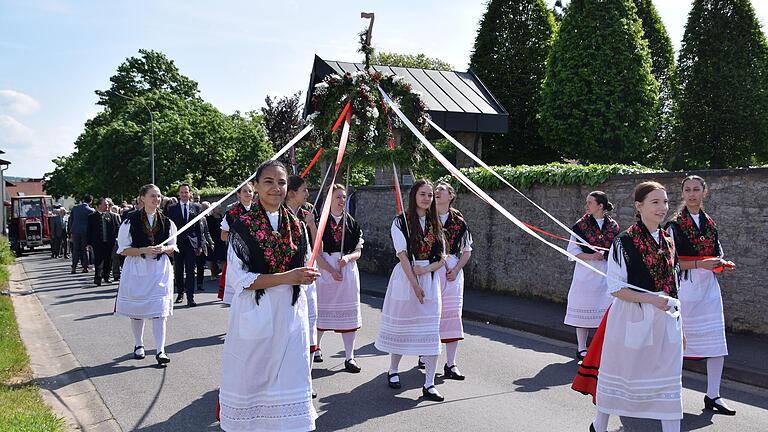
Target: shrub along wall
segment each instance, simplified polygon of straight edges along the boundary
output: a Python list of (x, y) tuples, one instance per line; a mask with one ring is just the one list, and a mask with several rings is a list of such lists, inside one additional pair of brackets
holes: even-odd
[[(768, 168), (696, 171), (709, 182), (710, 192), (704, 207), (718, 224), (722, 244), (727, 258), (737, 263), (739, 269), (729, 276), (718, 276), (723, 293), (726, 322), (728, 330), (768, 334), (768, 268), (764, 262), (768, 254)], [(465, 271), (467, 290), (494, 290), (522, 296), (540, 298), (555, 302), (566, 302), (574, 264), (558, 253), (518, 229), (492, 208), (470, 193), (461, 193), (455, 204), (466, 216), (475, 242), (472, 258)], [(612, 214), (623, 229), (634, 222), (632, 193), (636, 184), (646, 180), (657, 180), (666, 186), (670, 199), (670, 218), (681, 202), (680, 183), (684, 173), (647, 173), (637, 174), (606, 175), (604, 179), (587, 176), (580, 180), (594, 185), (576, 184), (564, 178), (558, 185), (531, 184), (520, 190), (569, 226), (583, 214), (585, 196), (592, 190), (604, 190), (617, 208)], [(388, 274), (396, 262), (389, 233), (395, 207), (393, 189), (384, 187), (364, 187), (357, 190), (356, 217), (361, 224), (366, 242), (360, 265), (364, 271)], [(494, 189), (494, 184), (486, 183), (489, 193), (502, 205), (522, 220), (557, 234), (565, 235), (564, 231), (510, 189)], [(558, 241), (564, 248), (566, 242)]]

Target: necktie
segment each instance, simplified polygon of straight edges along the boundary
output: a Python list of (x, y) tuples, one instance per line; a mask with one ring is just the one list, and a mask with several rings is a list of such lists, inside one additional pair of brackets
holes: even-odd
[(107, 216), (106, 214), (102, 214), (101, 222), (102, 230), (102, 241), (107, 243), (108, 239), (107, 228), (107, 223), (106, 218), (107, 220)]
[(187, 214), (187, 204), (183, 204), (183, 219), (186, 223), (188, 217)]

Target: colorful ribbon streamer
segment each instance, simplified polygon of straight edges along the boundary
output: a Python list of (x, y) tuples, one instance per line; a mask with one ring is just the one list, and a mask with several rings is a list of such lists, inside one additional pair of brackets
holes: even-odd
[(300, 175), (301, 178), (304, 178), (308, 173), (317, 161), (323, 152), (325, 148), (321, 146), (318, 150), (316, 154), (305, 169)]

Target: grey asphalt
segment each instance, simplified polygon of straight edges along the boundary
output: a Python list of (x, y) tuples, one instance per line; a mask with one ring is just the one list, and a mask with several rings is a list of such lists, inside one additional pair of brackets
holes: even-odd
[[(388, 357), (373, 347), (382, 299), (366, 295), (362, 298), (364, 327), (359, 333), (357, 355), (363, 373), (351, 374), (343, 371), (343, 346), (339, 335), (328, 333), (322, 340), (325, 362), (316, 364), (313, 373), (319, 397), (315, 404), (319, 414), (317, 431), (379, 431), (586, 431), (595, 411), (590, 399), (569, 389), (577, 366), (572, 357), (575, 347), (568, 343), (481, 322), (465, 322), (466, 340), (459, 345), (459, 364), (468, 378), (464, 382), (436, 380), (447, 401), (438, 404), (420, 399), (423, 373), (414, 367), (417, 359), (406, 356), (401, 365), (402, 390), (389, 390), (384, 373), (388, 366)], [(220, 371), (220, 354), (226, 330), (227, 309), (215, 298), (215, 283), (207, 282), (206, 291), (197, 295), (198, 308), (178, 307), (168, 322), (167, 351), (173, 362), (165, 370), (154, 366), (154, 343), (149, 323), (145, 331), (146, 360), (131, 360), (133, 343), (127, 319), (112, 316), (117, 284), (94, 287), (91, 273), (70, 275), (68, 262), (50, 259), (45, 250), (20, 259), (27, 273), (30, 283), (51, 319), (124, 431), (219, 431), (214, 415)], [(730, 431), (768, 431), (768, 390), (726, 381), (722, 392), (739, 414), (732, 418), (702, 411), (704, 376), (688, 372), (684, 374), (684, 411), (683, 430)], [(609, 431), (660, 431), (659, 422), (626, 418), (612, 418)]]

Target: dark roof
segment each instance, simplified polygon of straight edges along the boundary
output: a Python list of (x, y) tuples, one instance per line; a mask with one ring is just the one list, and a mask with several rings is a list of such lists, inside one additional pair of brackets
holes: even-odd
[[(446, 131), (456, 132), (504, 133), (508, 132), (508, 113), (473, 72), (443, 71), (424, 69), (371, 65), (372, 69), (386, 75), (400, 75), (417, 91), (421, 93), (421, 97), (427, 106), (428, 112), (435, 123)], [(364, 70), (364, 64), (324, 60), (316, 55), (308, 89), (304, 115), (312, 114), (311, 99), (315, 85), (319, 83), (328, 75)]]

